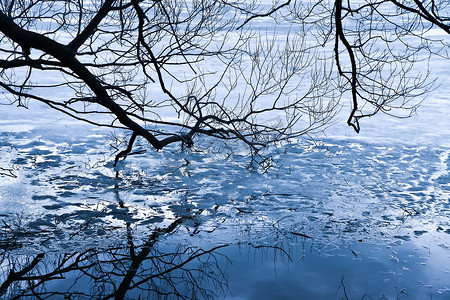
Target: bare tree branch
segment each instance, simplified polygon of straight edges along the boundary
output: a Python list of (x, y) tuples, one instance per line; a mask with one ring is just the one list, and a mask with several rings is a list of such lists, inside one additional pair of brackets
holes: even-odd
[[(402, 1), (398, 0), (360, 1), (276, 1), (272, 4), (255, 1), (160, 1), (146, 0), (62, 1), (28, 0), (9, 2), (0, 6), (0, 67), (1, 87), (12, 97), (0, 99), (4, 103), (26, 106), (29, 101), (39, 101), (74, 118), (98, 125), (130, 130), (133, 138), (116, 158), (124, 157), (131, 152), (134, 139), (141, 136), (156, 150), (173, 143), (192, 146), (196, 135), (206, 135), (227, 141), (234, 139), (242, 141), (254, 153), (270, 144), (323, 130), (332, 124), (341, 108), (349, 110), (347, 122), (357, 133), (361, 130), (360, 120), (380, 112), (401, 117), (410, 115), (433, 86), (432, 72), (422, 67), (433, 55), (448, 56), (445, 52), (448, 42), (426, 34), (434, 27), (449, 35), (449, 20), (444, 11), (448, 6), (444, 1)], [(432, 43), (442, 43), (441, 50), (432, 47)], [(252, 21), (260, 18), (265, 20), (254, 26)]]

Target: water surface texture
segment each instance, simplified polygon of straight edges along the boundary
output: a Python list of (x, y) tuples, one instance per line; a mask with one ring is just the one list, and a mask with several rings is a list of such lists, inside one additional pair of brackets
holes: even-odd
[(124, 139), (129, 133), (91, 126), (78, 122), (36, 103), (30, 102), (29, 109), (0, 105), (0, 299), (317, 299), (450, 299), (450, 117), (450, 80), (447, 61), (428, 60), (437, 89), (429, 94), (415, 115), (408, 119), (397, 119), (382, 115), (364, 119), (360, 135), (344, 124), (349, 112), (342, 110), (335, 126), (321, 133), (272, 147), (254, 162), (241, 144), (228, 144), (200, 137), (193, 148), (182, 150), (178, 144), (157, 152), (143, 141), (137, 140), (133, 153), (114, 167), (115, 154), (126, 147)]
[[(400, 121), (385, 119), (378, 130), (371, 128), (360, 136), (338, 128), (335, 134), (313, 140), (305, 139), (269, 149), (265, 155), (271, 159), (270, 168), (251, 166), (251, 160), (238, 145), (228, 148), (208, 140), (199, 140), (196, 148), (184, 152), (176, 146), (157, 153), (142, 143), (137, 145), (135, 153), (113, 169), (114, 147), (120, 147), (112, 132), (72, 121), (38, 106), (24, 114), (20, 108), (2, 107), (0, 129), (0, 204), (1, 232), (0, 295), (4, 298), (107, 299), (119, 295), (129, 299), (164, 298), (263, 299), (450, 299), (450, 153), (447, 128), (428, 130), (445, 139), (428, 138), (425, 142), (426, 133), (414, 140), (416, 125), (422, 130), (420, 118)], [(431, 102), (423, 110), (426, 118), (440, 113), (444, 106)], [(406, 124), (398, 131), (409, 134), (383, 136), (383, 128), (395, 129), (397, 124)]]

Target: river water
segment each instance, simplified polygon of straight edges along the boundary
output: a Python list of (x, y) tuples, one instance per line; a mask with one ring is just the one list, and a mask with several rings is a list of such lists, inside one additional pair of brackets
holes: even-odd
[[(2, 231), (1, 240), (2, 259), (1, 266), (2, 282), (7, 282), (8, 272), (23, 270), (38, 257), (38, 263), (25, 274), (32, 279), (12, 281), (2, 293), (5, 298), (21, 295), (53, 296), (106, 297), (124, 281), (139, 253), (151, 250), (138, 265), (127, 295), (131, 299), (161, 295), (241, 299), (358, 299), (369, 296), (373, 299), (448, 299), (450, 295), (450, 185), (448, 131), (445, 102), (433, 98), (424, 104), (423, 115), (406, 120), (376, 119), (366, 132), (357, 135), (344, 128), (315, 140), (301, 140), (271, 148), (266, 154), (272, 158), (272, 168), (249, 168), (250, 158), (235, 149), (227, 153), (219, 143), (201, 140), (202, 150), (185, 152), (175, 147), (156, 153), (142, 143), (137, 147), (142, 153), (131, 156), (115, 170), (112, 166), (114, 138), (111, 132), (72, 121), (38, 106), (28, 110), (3, 106), (0, 141), (2, 174), (0, 178)], [(425, 123), (439, 121), (440, 126)]]

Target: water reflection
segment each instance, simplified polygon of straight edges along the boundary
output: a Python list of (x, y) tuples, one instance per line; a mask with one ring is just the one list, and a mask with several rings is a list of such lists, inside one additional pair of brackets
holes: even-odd
[[(307, 240), (289, 248), (292, 261), (283, 259), (279, 252), (254, 249), (238, 249), (231, 247), (223, 251), (230, 257), (234, 257), (234, 262), (240, 266), (229, 271), (229, 284), (232, 296), (230, 299), (449, 299), (449, 289), (450, 277), (448, 273), (442, 272), (437, 268), (430, 269), (426, 263), (429, 257), (423, 249), (413, 249), (408, 245), (391, 249), (378, 245), (359, 243), (349, 245), (315, 244)], [(433, 278), (429, 277), (425, 270), (436, 272)]]
[(229, 299), (448, 299), (450, 295), (450, 271), (448, 251), (442, 248), (429, 249), (416, 247), (412, 241), (398, 241), (386, 245), (357, 242), (322, 242), (289, 233), (281, 234), (277, 229), (268, 239), (251, 242), (242, 240), (232, 243), (212, 242), (216, 234), (204, 231), (194, 235), (184, 225), (185, 218), (178, 218), (166, 227), (154, 230), (144, 241), (133, 236), (131, 224), (127, 227), (127, 239), (118, 244), (103, 248), (94, 248), (63, 253), (53, 252), (30, 254), (31, 248), (26, 255), (13, 247), (2, 247), (0, 263), (0, 298), (5, 299)]
[[(280, 159), (267, 174), (258, 174), (243, 167), (248, 164), (247, 158), (236, 155), (232, 158), (198, 153), (153, 153), (140, 157), (128, 157), (117, 178), (108, 166), (110, 159), (95, 157), (86, 161), (74, 154), (82, 152), (75, 144), (62, 147), (59, 143), (45, 140), (30, 142), (34, 135), (29, 133), (24, 140), (21, 150), (8, 156), (6, 146), (1, 146), (4, 163), (0, 170), (0, 275), (1, 299), (86, 299), (121, 298), (130, 299), (165, 298), (281, 299), (431, 299), (450, 299), (449, 204), (449, 149), (377, 145), (329, 140), (327, 145), (292, 145), (283, 149), (273, 149), (273, 157)], [(87, 139), (88, 143), (100, 152), (106, 148), (100, 142)]]
[(171, 250), (165, 249), (158, 249), (157, 241), (161, 235), (172, 234), (178, 227), (182, 220), (178, 219), (165, 228), (156, 230), (149, 235), (146, 242), (139, 245), (135, 245), (130, 229), (127, 243), (103, 249), (89, 249), (85, 251), (60, 254), (54, 253), (40, 253), (33, 255), (14, 255), (12, 251), (3, 248), (1, 259), (1, 274), (0, 296), (6, 299), (20, 299), (24, 298), (39, 299), (54, 297), (61, 299), (140, 299), (157, 298), (200, 299), (212, 299), (225, 293), (227, 285), (227, 277), (224, 271), (227, 266), (227, 259), (223, 257), (219, 260), (219, 250), (230, 245), (222, 244), (206, 249), (194, 246), (178, 245)]
[[(108, 247), (88, 248), (81, 252), (73, 250), (59, 255), (60, 250), (52, 253), (21, 254), (14, 253), (15, 249), (20, 248), (24, 245), (16, 242), (18, 231), (10, 232), (10, 239), (2, 239), (1, 276), (3, 281), (0, 286), (0, 297), (7, 299), (42, 299), (50, 297), (65, 299), (146, 299), (150, 298), (175, 299), (213, 299), (226, 293), (227, 277), (224, 271), (228, 265), (225, 255), (219, 260), (219, 250), (230, 245), (226, 243), (214, 245), (209, 248), (205, 248), (184, 244), (177, 244), (161, 249), (158, 243), (161, 237), (171, 236), (180, 229), (181, 224), (195, 217), (195, 213), (178, 216), (166, 226), (152, 229), (146, 238), (134, 236), (132, 219), (124, 202), (120, 197), (118, 180), (116, 180), (113, 188), (116, 204), (109, 204), (109, 214), (120, 219), (126, 230), (125, 239), (111, 239), (116, 242)], [(78, 231), (70, 233), (69, 238), (93, 231), (88, 227), (95, 227), (91, 218), (84, 222)], [(103, 235), (96, 235), (96, 239), (105, 239)], [(78, 213), (74, 213), (73, 219), (78, 219)], [(31, 227), (35, 227), (35, 222), (30, 222)], [(28, 248), (25, 253), (33, 251)], [(46, 245), (44, 240), (40, 245)], [(105, 217), (105, 210), (101, 217)]]

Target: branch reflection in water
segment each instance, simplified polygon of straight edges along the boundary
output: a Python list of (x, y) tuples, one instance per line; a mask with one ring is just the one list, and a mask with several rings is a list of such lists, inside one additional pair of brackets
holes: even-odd
[[(445, 189), (448, 151), (412, 147), (401, 150), (403, 146), (378, 148), (365, 144), (348, 144), (360, 150), (334, 155), (342, 147), (332, 143), (324, 148), (316, 147), (309, 151), (294, 148), (290, 157), (300, 163), (284, 168), (278, 166), (265, 176), (251, 176), (226, 161), (205, 164), (201, 157), (191, 164), (175, 155), (163, 169), (152, 170), (151, 174), (170, 174), (163, 180), (153, 177), (143, 178), (125, 172), (116, 178), (61, 165), (62, 173), (37, 168), (25, 174), (31, 181), (32, 190), (26, 190), (26, 181), (19, 186), (28, 193), (2, 195), (10, 206), (0, 213), (0, 298), (5, 299), (146, 299), (207, 298), (222, 299), (431, 299), (448, 299), (450, 291), (448, 239), (448, 194)], [(24, 199), (27, 211), (21, 215), (23, 210), (14, 199)], [(361, 163), (359, 168), (346, 168), (355, 159)], [(372, 165), (362, 159), (366, 155), (376, 158)], [(392, 154), (399, 163), (390, 163)], [(395, 171), (407, 167), (408, 172)], [(26, 177), (15, 171), (21, 179)]]
[[(10, 251), (3, 249), (1, 260), (1, 271), (2, 281), (0, 289), (0, 296), (6, 299), (21, 299), (25, 297), (41, 299), (59, 295), (67, 299), (112, 299), (123, 299), (127, 297), (142, 297), (175, 296), (171, 298), (190, 299), (201, 298), (211, 299), (225, 292), (227, 287), (227, 278), (224, 272), (227, 266), (227, 258), (221, 255), (219, 250), (230, 245), (224, 244), (207, 249), (191, 246), (178, 246), (171, 252), (158, 250), (157, 241), (161, 235), (174, 233), (183, 219), (177, 219), (166, 228), (156, 230), (150, 234), (147, 241), (141, 245), (135, 245), (130, 229), (127, 244), (119, 245), (105, 249), (91, 249), (81, 252), (66, 253), (56, 255), (52, 253), (20, 256), (11, 255)], [(226, 263), (221, 265), (218, 261)]]

